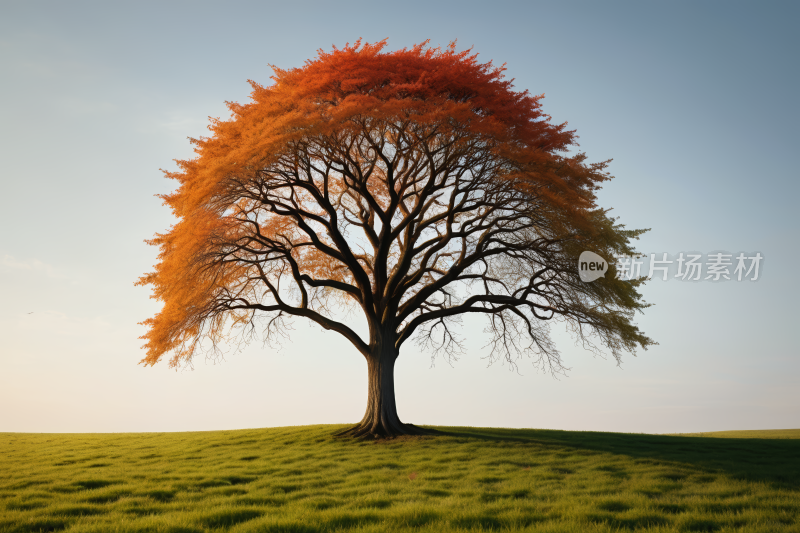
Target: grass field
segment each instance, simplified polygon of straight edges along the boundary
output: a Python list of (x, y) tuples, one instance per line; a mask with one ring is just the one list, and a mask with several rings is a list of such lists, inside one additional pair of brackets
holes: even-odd
[(675, 434), (681, 436), (709, 437), (716, 438), (763, 439), (800, 439), (800, 429), (784, 429), (780, 430), (745, 430), (723, 431), (698, 433)]
[(755, 438), (750, 439), (474, 428), (439, 428), (445, 435), (377, 443), (344, 441), (330, 437), (336, 425), (269, 429), (186, 433), (94, 434), (0, 434), (0, 532), (58, 531), (79, 532), (213, 532), (455, 531), (609, 532), (614, 531), (732, 531), (763, 532), (800, 531), (800, 440)]

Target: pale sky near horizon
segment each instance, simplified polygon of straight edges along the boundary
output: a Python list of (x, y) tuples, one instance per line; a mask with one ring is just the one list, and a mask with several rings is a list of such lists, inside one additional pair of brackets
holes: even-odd
[(636, 245), (642, 253), (761, 253), (759, 281), (651, 281), (642, 291), (653, 307), (635, 321), (660, 345), (626, 358), (620, 366), (586, 352), (558, 327), (553, 331), (569, 374), (558, 379), (538, 373), (523, 359), (517, 371), (499, 363), (486, 368), (482, 321), (469, 317), (462, 328), (468, 351), (452, 365), (406, 345), (395, 370), (399, 413), (404, 421), (420, 424), (543, 428), (657, 433), (800, 427), (800, 351), (797, 346), (798, 244), (798, 66), (800, 3), (663, 2), (408, 2), (399, 10), (374, 2), (135, 2), (4, 2), (0, 3), (0, 348), (0, 432), (92, 432), (205, 430), (354, 422), (362, 417), (366, 400), (366, 364), (344, 340), (296, 320), (293, 336), (279, 350), (255, 344), (216, 363), (198, 357), (193, 368), (175, 372), (163, 364), (141, 367), (141, 322), (159, 309), (147, 289), (132, 284), (155, 263), (156, 250), (142, 242), (173, 222), (156, 195), (174, 187), (159, 171), (193, 155), (187, 138), (205, 135), (209, 116), (227, 117), (224, 101), (247, 101), (250, 79), (268, 85), (272, 65), (290, 69), (334, 45), (387, 38), (390, 50), (429, 40), (436, 46), (454, 41), (505, 67), (517, 90), (546, 95), (542, 105), (556, 123), (569, 121), (590, 161), (614, 160), (599, 202), (630, 228), (652, 228)]

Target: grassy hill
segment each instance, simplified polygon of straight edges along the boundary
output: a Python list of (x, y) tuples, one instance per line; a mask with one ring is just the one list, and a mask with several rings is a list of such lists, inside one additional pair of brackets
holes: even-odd
[(675, 434), (679, 436), (690, 436), (720, 438), (759, 439), (800, 439), (800, 429), (783, 429), (781, 430), (742, 430), (724, 431), (697, 433)]
[(441, 436), (379, 442), (342, 441), (330, 437), (336, 425), (251, 430), (181, 433), (97, 434), (0, 434), (0, 532), (56, 531), (81, 532), (162, 532), (185, 533), (220, 531), (248, 532), (517, 531), (556, 532), (666, 531), (800, 531), (800, 439), (726, 439), (703, 437), (474, 428), (440, 428)]

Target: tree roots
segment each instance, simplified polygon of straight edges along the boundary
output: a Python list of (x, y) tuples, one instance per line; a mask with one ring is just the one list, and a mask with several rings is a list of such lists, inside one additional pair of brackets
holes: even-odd
[(375, 440), (392, 439), (405, 436), (430, 436), (438, 434), (436, 430), (422, 428), (411, 424), (399, 423), (388, 426), (380, 423), (366, 423), (363, 422), (334, 434), (334, 437), (359, 439), (364, 440)]

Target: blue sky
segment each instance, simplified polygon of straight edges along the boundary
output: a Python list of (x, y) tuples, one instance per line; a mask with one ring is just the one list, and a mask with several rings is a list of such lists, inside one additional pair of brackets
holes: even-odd
[(555, 122), (569, 121), (591, 162), (614, 158), (610, 171), (616, 177), (600, 194), (600, 202), (631, 228), (652, 228), (637, 245), (643, 253), (760, 252), (764, 258), (758, 282), (651, 281), (643, 293), (655, 305), (636, 321), (660, 345), (625, 359), (621, 367), (583, 351), (562, 330), (553, 330), (570, 375), (556, 380), (521, 361), (517, 373), (499, 363), (487, 368), (481, 322), (467, 318), (462, 329), (470, 350), (452, 365), (405, 346), (396, 371), (399, 412), (404, 421), (425, 424), (552, 428), (639, 432), (671, 432), (800, 427), (800, 355), (794, 335), (798, 318), (798, 172), (795, 153), (798, 143), (798, 3), (670, 2), (404, 2), (269, 3), (221, 2), (53, 3), (4, 1), (0, 7), (0, 404), (0, 431), (171, 431), (348, 422), (361, 418), (366, 400), (366, 366), (361, 356), (335, 335), (297, 321), (292, 339), (279, 350), (255, 344), (218, 362), (196, 359), (193, 370), (172, 371), (164, 364), (143, 368), (139, 323), (159, 308), (134, 281), (155, 263), (155, 250), (142, 242), (173, 222), (154, 194), (172, 190), (159, 171), (193, 154), (186, 138), (204, 135), (208, 117), (227, 116), (224, 101), (247, 101), (250, 79), (269, 84), (270, 64), (289, 69), (333, 45), (388, 38), (391, 50), (429, 39), (434, 46), (457, 42), (506, 67), (517, 89), (546, 95), (542, 105)]

